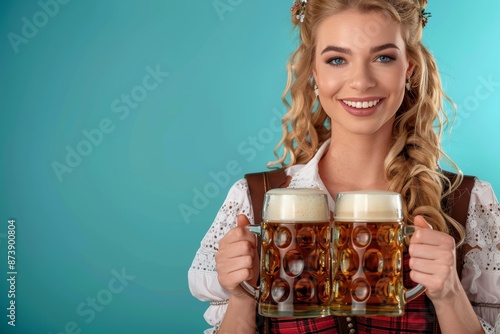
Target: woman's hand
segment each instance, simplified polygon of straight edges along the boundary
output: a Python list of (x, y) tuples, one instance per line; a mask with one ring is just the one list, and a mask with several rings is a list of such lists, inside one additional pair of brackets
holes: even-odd
[(249, 297), (240, 285), (241, 282), (248, 281), (252, 284), (258, 279), (259, 267), (258, 255), (256, 249), (256, 238), (254, 234), (248, 230), (245, 226), (250, 225), (247, 217), (240, 214), (237, 218), (237, 226), (228, 232), (219, 242), (219, 249), (215, 256), (216, 266), (219, 282), (223, 288), (227, 290), (235, 297)]
[(456, 271), (455, 248), (455, 242), (453, 237), (443, 232), (433, 230), (422, 216), (415, 216), (414, 224), (417, 228), (410, 240), (409, 252), (410, 256), (410, 260), (409, 265), (411, 270), (410, 277), (414, 282), (423, 284), (427, 288), (426, 295), (433, 301), (453, 302), (454, 298), (458, 296), (462, 291), (461, 284)]

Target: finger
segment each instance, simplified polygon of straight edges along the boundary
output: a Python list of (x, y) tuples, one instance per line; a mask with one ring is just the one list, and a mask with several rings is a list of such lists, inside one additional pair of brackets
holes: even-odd
[(440, 263), (450, 263), (454, 261), (454, 249), (453, 247), (454, 243), (450, 243), (450, 246), (442, 245), (447, 242), (444, 240), (442, 244), (434, 245), (421, 243), (419, 244), (416, 243), (410, 244), (409, 250), (409, 254), (411, 258), (429, 259), (439, 260)]
[(237, 217), (237, 226), (233, 228), (220, 240), (219, 245), (219, 249), (226, 247), (226, 245), (233, 243), (238, 242), (245, 240), (249, 242), (254, 248), (256, 245), (256, 236), (245, 227), (248, 226), (249, 222), (248, 218), (242, 214)]
[(413, 226), (414, 230), (410, 229), (410, 231), (413, 231), (410, 240), (410, 244), (420, 243), (427, 239), (428, 238), (422, 235), (422, 231), (432, 231), (432, 226), (426, 222), (426, 221), (422, 216), (418, 215), (414, 218), (413, 222)]
[[(254, 232), (249, 229), (250, 223), (249, 219), (244, 215), (239, 215), (237, 218), (237, 224), (238, 228), (242, 228), (248, 231), (252, 236), (248, 238), (252, 238), (252, 244), (253, 249), (251, 250), (253, 258), (252, 259), (253, 263), (250, 268), (252, 269), (250, 272), (249, 277), (244, 280), (246, 280), (254, 284), (255, 284), (258, 278), (258, 275), (254, 275), (255, 272), (259, 273), (259, 261), (260, 263), (259, 257), (257, 253), (257, 237)], [(249, 268), (246, 265), (245, 268)], [(260, 229), (259, 231), (258, 233), (260, 233)]]
[(423, 216), (417, 215), (414, 220), (414, 226), (421, 228), (428, 229), (433, 229), (431, 225), (430, 224), (426, 222), (425, 218)]
[[(249, 242), (245, 240), (229, 244), (225, 247), (220, 249), (215, 255), (216, 269), (219, 274), (225, 283), (235, 282), (235, 280), (239, 282), (237, 277), (245, 277), (241, 280), (247, 280), (254, 277), (255, 264), (257, 256), (256, 250)], [(237, 227), (240, 229), (245, 229), (242, 227)]]
[[(450, 244), (452, 237), (445, 233), (438, 231), (434, 230), (430, 224), (429, 225), (423, 216), (417, 215), (413, 222), (416, 229), (412, 236), (410, 240), (410, 244), (424, 244), (448, 247)], [(454, 247), (454, 244), (450, 246)]]
[(455, 256), (452, 250), (436, 249), (432, 250), (432, 253), (422, 251), (423, 248), (414, 247), (410, 253), (410, 268), (425, 272), (431, 273), (436, 270), (431, 266), (437, 266), (452, 267), (455, 263)]
[(217, 271), (223, 272), (225, 273), (229, 273), (243, 269), (253, 269), (254, 260), (254, 256), (250, 255), (244, 255), (236, 257), (223, 257), (221, 253), (216, 259), (216, 263)]
[(441, 277), (437, 275), (420, 272), (415, 270), (411, 270), (410, 273), (410, 277), (413, 282), (422, 284), (427, 288), (427, 292), (436, 291), (440, 291), (444, 288), (445, 284), (445, 280)]
[(417, 230), (412, 236), (410, 240), (410, 247), (413, 245), (427, 245), (439, 247), (439, 248), (449, 250), (455, 250), (455, 241), (453, 237), (446, 233), (439, 231), (423, 228)]
[(242, 227), (249, 225), (250, 225), (250, 223), (248, 219), (245, 215), (238, 215), (237, 220), (237, 226)]
[(242, 240), (228, 244), (223, 247), (219, 248), (218, 252), (215, 255), (225, 259), (230, 259), (237, 258), (243, 256), (256, 256), (256, 251), (255, 244), (247, 240)]
[(219, 273), (218, 279), (222, 286), (229, 290), (236, 289), (242, 281), (248, 281), (252, 280), (255, 275), (251, 267), (242, 269), (226, 273)]

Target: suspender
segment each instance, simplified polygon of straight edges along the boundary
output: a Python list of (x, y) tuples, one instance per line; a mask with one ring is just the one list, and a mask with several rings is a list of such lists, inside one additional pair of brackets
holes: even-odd
[(271, 189), (285, 187), (287, 182), (287, 177), (284, 169), (278, 169), (270, 171), (248, 174), (244, 175), (247, 181), (253, 209), (254, 219), (254, 224), (260, 225), (262, 218), (263, 199), (266, 192)]
[[(269, 190), (275, 188), (287, 187), (287, 177), (284, 169), (277, 169), (272, 171), (255, 173), (244, 175), (247, 181), (252, 204), (255, 225), (259, 225), (262, 221), (262, 212), (264, 195)], [(269, 318), (261, 316), (257, 311), (256, 313), (256, 322), (258, 333), (263, 334), (270, 334), (270, 323)], [(259, 238), (258, 241), (257, 247), (260, 256), (261, 242)]]

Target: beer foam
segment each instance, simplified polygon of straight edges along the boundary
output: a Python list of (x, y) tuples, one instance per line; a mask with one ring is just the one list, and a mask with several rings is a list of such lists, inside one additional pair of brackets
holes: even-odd
[(337, 194), (335, 202), (334, 217), (334, 221), (398, 221), (402, 219), (402, 205), (400, 193), (385, 191), (356, 191), (354, 192), (346, 192)]
[(326, 222), (330, 221), (330, 211), (328, 207), (328, 200), (325, 192), (317, 189), (299, 188), (277, 188), (267, 192), (265, 196), (263, 211), (263, 219), (270, 221), (281, 221), (320, 222)]

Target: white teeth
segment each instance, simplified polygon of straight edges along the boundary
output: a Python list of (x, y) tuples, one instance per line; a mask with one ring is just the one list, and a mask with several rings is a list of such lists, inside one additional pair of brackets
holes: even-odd
[(342, 100), (344, 103), (351, 107), (357, 108), (361, 109), (372, 107), (376, 105), (380, 102), (380, 99), (377, 100), (360, 102), (355, 102), (346, 100)]

